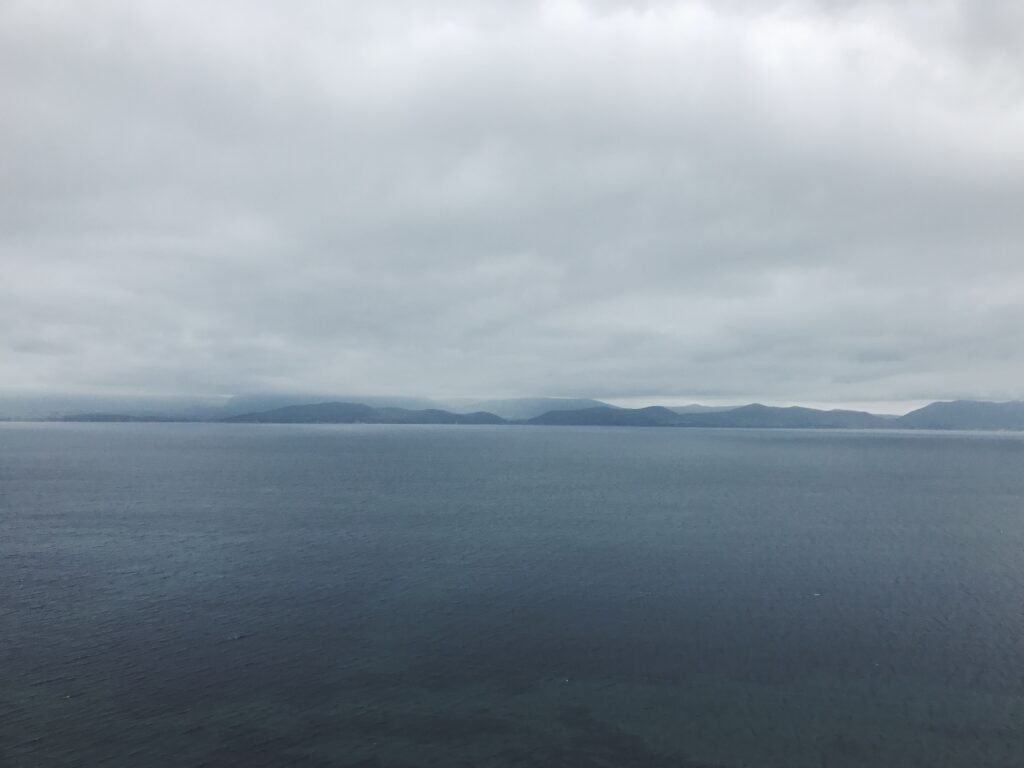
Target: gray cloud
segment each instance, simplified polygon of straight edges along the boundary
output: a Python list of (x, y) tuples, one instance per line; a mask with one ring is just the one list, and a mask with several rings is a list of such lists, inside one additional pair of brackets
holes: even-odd
[(460, 395), (570, 394), (839, 402), (969, 396), (1024, 397), (1024, 19), (1019, 2), (751, 2), (317, 3), (226, 2), (187, 8), (165, 2), (8, 2), (0, 16), (0, 386), (7, 391), (170, 392), (203, 394), (286, 389)]

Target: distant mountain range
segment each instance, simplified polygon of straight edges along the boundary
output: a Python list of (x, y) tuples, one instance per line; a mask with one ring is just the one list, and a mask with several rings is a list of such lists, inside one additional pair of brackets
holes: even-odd
[(588, 398), (563, 398), (539, 397), (537, 398), (466, 399), (438, 400), (435, 406), (459, 413), (482, 411), (493, 413), (507, 420), (527, 420), (551, 411), (562, 410), (576, 410), (599, 407), (616, 408), (601, 401)]
[(730, 427), (789, 428), (880, 428), (890, 426), (891, 420), (864, 412), (835, 410), (825, 411), (799, 407), (783, 408), (753, 404), (722, 411), (690, 412), (679, 413), (672, 409), (656, 406), (637, 409), (619, 409), (597, 408), (574, 411), (559, 411), (547, 413), (530, 420), (532, 424), (595, 426)]
[(637, 409), (592, 408), (583, 410), (550, 412), (531, 419), (532, 424), (594, 426), (658, 426), (719, 428), (918, 429), (973, 430), (1024, 430), (1024, 402), (1016, 401), (1003, 403), (972, 401), (936, 402), (900, 417), (883, 416), (861, 411), (841, 410), (822, 410), (800, 407), (776, 407), (752, 404), (726, 410), (702, 411), (687, 410), (681, 413), (675, 409), (652, 407)]
[[(800, 407), (778, 407), (754, 404), (725, 408), (700, 406), (621, 408), (590, 399), (528, 398), (520, 399), (447, 401), (455, 404), (452, 409), (433, 407), (403, 407), (396, 402), (416, 406), (437, 402), (412, 398), (372, 398), (372, 402), (338, 401), (279, 405), (274, 398), (233, 399), (218, 411), (207, 411), (193, 416), (153, 413), (110, 412), (76, 413), (52, 417), (48, 420), (107, 422), (134, 421), (215, 421), (227, 423), (334, 424), (451, 424), (455, 425), (512, 424), (559, 426), (838, 429), (1024, 430), (1024, 401), (999, 402), (971, 401), (936, 402), (897, 418), (850, 410), (823, 410)], [(274, 405), (270, 407), (238, 412), (243, 406)]]
[(893, 423), (905, 428), (985, 430), (1024, 430), (1024, 401), (1014, 401), (1001, 403), (980, 401), (954, 401), (933, 403), (896, 419)]
[(543, 425), (576, 426), (675, 426), (681, 423), (683, 417), (668, 408), (660, 406), (652, 406), (634, 409), (617, 408), (603, 406), (583, 409), (551, 411), (528, 420), (528, 424)]
[(459, 415), (485, 410), (508, 420), (528, 419), (549, 411), (603, 406), (615, 407), (595, 399), (543, 397), (490, 399), (405, 397), (352, 394), (347, 395), (293, 392), (289, 393), (203, 397), (172, 397), (64, 395), (0, 395), (0, 420), (159, 421), (217, 421), (230, 417), (263, 412), (285, 407), (334, 402), (359, 404), (379, 408), (400, 408), (408, 410), (445, 410)]
[(357, 403), (329, 402), (316, 404), (288, 406), (265, 411), (228, 417), (221, 421), (232, 423), (343, 424), (361, 423), (368, 424), (498, 424), (507, 422), (500, 417), (490, 412), (476, 412), (465, 414), (458, 414), (439, 409), (421, 409), (417, 410), (395, 407), (375, 407)]
[(732, 410), (740, 406), (735, 405), (723, 406), (710, 406), (698, 404), (689, 404), (681, 406), (668, 406), (669, 409), (679, 414), (694, 413), (703, 413), (718, 412)]
[(245, 415), (287, 407), (332, 402), (364, 405), (380, 409), (398, 408), (410, 411), (416, 410), (447, 411), (454, 414), (469, 414), (479, 412), (488, 412), (507, 420), (519, 420), (528, 419), (553, 410), (571, 410), (593, 407), (615, 407), (601, 401), (585, 398), (563, 398), (545, 397), (489, 399), (454, 398), (450, 399), (376, 396), (271, 395), (232, 396), (223, 407), (223, 417)]

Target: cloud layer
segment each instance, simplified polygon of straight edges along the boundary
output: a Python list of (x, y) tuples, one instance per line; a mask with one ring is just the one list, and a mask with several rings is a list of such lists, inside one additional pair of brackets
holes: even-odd
[(919, 2), (456, 2), (222, 2), (187, 6), (166, 2), (7, 2), (0, 14), (0, 390), (202, 394), (282, 390), (461, 395), (536, 394), (837, 402), (955, 397), (1024, 398), (1024, 8), (1017, 0)]

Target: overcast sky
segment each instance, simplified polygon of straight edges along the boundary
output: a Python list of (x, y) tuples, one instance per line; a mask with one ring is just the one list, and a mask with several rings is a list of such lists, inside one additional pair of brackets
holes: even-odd
[(632, 401), (886, 404), (955, 397), (1024, 398), (1024, 4), (1018, 0), (588, 2), (179, 2), (0, 0), (0, 392), (217, 393), (300, 391), (426, 395), (583, 395)]

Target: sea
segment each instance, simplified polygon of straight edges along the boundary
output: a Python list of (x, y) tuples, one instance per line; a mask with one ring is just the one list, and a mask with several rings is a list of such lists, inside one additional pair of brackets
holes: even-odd
[(124, 766), (131, 768), (693, 768), (1024, 767), (1024, 435), (1010, 433), (453, 426), (6, 423), (0, 426), (0, 767), (25, 768)]

